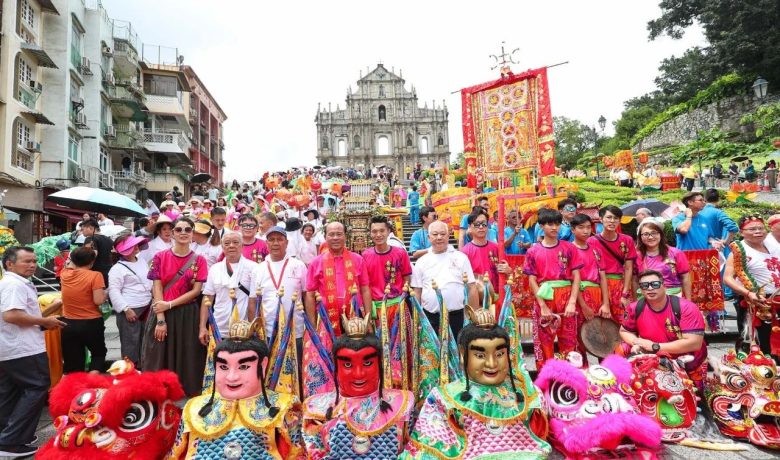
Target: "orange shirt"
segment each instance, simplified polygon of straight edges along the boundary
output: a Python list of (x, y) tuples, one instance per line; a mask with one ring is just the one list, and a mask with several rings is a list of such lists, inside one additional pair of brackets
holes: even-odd
[(89, 270), (68, 268), (64, 268), (61, 273), (61, 286), (63, 306), (63, 317), (70, 319), (94, 319), (102, 317), (100, 310), (93, 300), (93, 290), (105, 288), (105, 284), (101, 273)]

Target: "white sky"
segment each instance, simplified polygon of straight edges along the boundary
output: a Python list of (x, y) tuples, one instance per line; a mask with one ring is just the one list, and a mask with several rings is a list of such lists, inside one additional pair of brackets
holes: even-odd
[(131, 21), (143, 43), (177, 47), (188, 65), (192, 66), (229, 117), (225, 125), (225, 178), (254, 179), (265, 171), (315, 163), (317, 143), (314, 119), (318, 103), (345, 106), (347, 86), (355, 86), (361, 70), (373, 69), (381, 59), (387, 69), (402, 69), (407, 88), (415, 85), (420, 103), (445, 100), (449, 111), (450, 150), (453, 154), (462, 150), (460, 94), (450, 92), (499, 77), (489, 54), (499, 54), (502, 40), (508, 51), (519, 47), (519, 64), (512, 67), (515, 72), (569, 60), (569, 64), (548, 70), (553, 115), (575, 118), (594, 126), (601, 113), (608, 119), (607, 134), (612, 132), (612, 122), (619, 116), (625, 100), (652, 91), (659, 61), (673, 54), (680, 55), (687, 47), (704, 42), (698, 29), (676, 42), (665, 37), (649, 43), (646, 22), (659, 16), (658, 0), (624, 0), (468, 1), (399, 0), (383, 3), (364, 1), (138, 0), (102, 0), (111, 18)]

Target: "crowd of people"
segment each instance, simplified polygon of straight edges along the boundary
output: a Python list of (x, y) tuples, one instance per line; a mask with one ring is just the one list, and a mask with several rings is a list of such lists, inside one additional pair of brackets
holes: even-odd
[[(274, 196), (299, 176), (265, 177), (255, 184), (234, 187), (226, 197), (205, 188), (202, 196), (185, 201), (172, 190), (158, 206), (149, 201), (148, 216), (137, 221), (137, 230), (108, 239), (99, 230), (111, 221), (106, 215), (85, 216), (72, 238), (80, 243), (72, 252), (70, 242), (63, 244), (57, 270), (62, 286), (61, 311), (42, 317), (30, 278), (36, 267), (34, 251), (25, 247), (9, 248), (3, 256), (4, 277), (0, 283), (0, 451), (9, 452), (29, 451), (49, 380), (41, 329), (60, 329), (64, 373), (87, 370), (106, 372), (104, 319), (112, 308), (117, 319), (122, 354), (143, 370), (169, 369), (176, 372), (188, 397), (202, 393), (207, 344), (213, 334), (227, 335), (234, 305), (240, 317), (250, 320), (262, 313), (269, 336), (280, 304), (290, 313), (294, 298), (304, 299), (305, 309), (296, 313), (294, 336), (300, 361), (305, 315), (312, 325), (318, 322), (317, 297), (322, 297), (330, 326), (341, 335), (341, 316), (354, 293), (360, 308), (375, 312), (378, 306), (397, 307), (408, 283), (435, 331), (445, 313), (456, 338), (464, 325), (464, 305), (476, 306), (497, 294), (500, 273), (526, 277), (536, 300), (532, 315), (535, 365), (538, 370), (557, 353), (586, 352), (577, 334), (584, 322), (597, 316), (620, 323), (621, 353), (654, 352), (694, 356), (685, 367), (698, 386), (706, 374), (705, 320), (692, 301), (690, 270), (684, 251), (711, 248), (726, 254), (724, 282), (738, 298), (764, 309), (780, 283), (780, 215), (768, 220), (770, 235), (761, 217), (746, 217), (735, 223), (717, 208), (718, 191), (691, 192), (682, 199), (687, 209), (672, 220), (677, 245), (666, 244), (663, 220), (646, 210), (637, 211), (638, 235), (620, 233), (621, 208), (607, 204), (599, 210), (600, 224), (577, 212), (580, 205), (572, 199), (561, 200), (556, 209), (540, 209), (536, 224), (528, 229), (516, 211), (509, 211), (505, 227), (500, 229), (486, 197), (477, 197), (471, 211), (459, 225), (457, 248), (449, 244), (451, 230), (414, 187), (407, 197), (411, 214), (423, 226), (412, 235), (408, 250), (395, 238), (393, 225), (386, 216), (374, 215), (370, 221), (371, 247), (358, 254), (346, 247), (347, 230), (343, 222), (327, 220), (333, 206), (322, 193), (302, 207), (283, 206)], [(502, 231), (505, 254), (526, 256), (518, 271), (499, 258), (498, 235)], [(768, 355), (778, 351), (770, 349), (771, 320), (758, 326), (759, 346)], [(262, 310), (253, 309), (260, 295)]]

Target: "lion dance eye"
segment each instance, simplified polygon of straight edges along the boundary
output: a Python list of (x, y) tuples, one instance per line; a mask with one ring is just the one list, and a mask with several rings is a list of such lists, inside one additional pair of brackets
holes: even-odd
[(748, 385), (747, 381), (741, 376), (737, 374), (733, 374), (728, 376), (726, 380), (726, 384), (733, 389), (740, 390), (745, 389)]
[(571, 406), (577, 403), (579, 399), (579, 397), (573, 387), (559, 382), (553, 382), (550, 388), (550, 394), (553, 401), (560, 406)]
[(157, 418), (158, 412), (158, 406), (151, 401), (142, 401), (132, 403), (125, 414), (121, 425), (119, 429), (125, 432), (133, 432), (141, 430), (147, 427)]

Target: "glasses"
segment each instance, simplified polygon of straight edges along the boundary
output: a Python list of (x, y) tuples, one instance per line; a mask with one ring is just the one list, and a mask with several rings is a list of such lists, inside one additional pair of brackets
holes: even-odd
[(618, 221), (620, 218), (616, 216), (613, 216), (609, 215), (611, 216), (606, 216), (602, 217), (602, 220), (607, 221)]
[(565, 211), (570, 212), (574, 212), (576, 211), (576, 207), (574, 206), (566, 206), (562, 209)]
[(742, 231), (747, 232), (751, 232), (755, 233), (759, 232), (763, 232), (766, 230), (765, 227), (761, 226), (759, 227), (755, 227), (743, 228)]
[(663, 281), (653, 281), (651, 282), (641, 282), (640, 281), (639, 286), (641, 290), (653, 290), (658, 289), (663, 285)]
[(646, 238), (655, 238), (659, 236), (660, 234), (661, 233), (657, 232), (653, 231), (655, 232), (645, 232), (641, 233), (641, 237)]
[(488, 227), (488, 226), (487, 222), (477, 222), (473, 223), (473, 226), (477, 228), (484, 228)]
[(191, 227), (174, 227), (173, 230), (176, 233), (180, 233), (185, 232), (183, 233), (189, 234), (193, 232), (193, 228)]
[(239, 226), (243, 229), (246, 229), (251, 230), (257, 228), (257, 225), (255, 224), (242, 224)]

